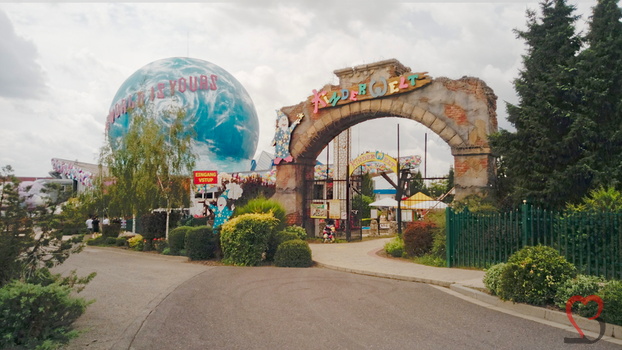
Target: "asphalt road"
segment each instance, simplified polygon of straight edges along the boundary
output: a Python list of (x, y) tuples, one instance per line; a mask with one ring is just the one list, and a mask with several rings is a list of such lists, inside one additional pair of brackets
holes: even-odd
[[(250, 268), (189, 264), (180, 259), (100, 248), (89, 248), (84, 252), (71, 258), (62, 269), (69, 270), (79, 266), (83, 272), (97, 271), (98, 275), (82, 294), (86, 297), (96, 297), (97, 301), (77, 323), (77, 327), (92, 329), (70, 343), (70, 349), (378, 349), (556, 349), (582, 348), (587, 345), (564, 344), (564, 337), (577, 337), (573, 333), (481, 307), (446, 293), (437, 286), (357, 275), (320, 268), (299, 269), (266, 267)], [(602, 341), (592, 344), (589, 349), (620, 349), (618, 345)]]

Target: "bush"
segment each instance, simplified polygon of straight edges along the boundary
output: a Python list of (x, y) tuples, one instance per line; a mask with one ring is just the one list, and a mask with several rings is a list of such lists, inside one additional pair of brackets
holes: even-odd
[[(566, 302), (572, 297), (576, 295), (584, 296), (584, 297), (595, 294), (598, 294), (604, 281), (600, 277), (584, 275), (577, 275), (577, 277), (573, 279), (569, 279), (559, 286), (555, 296), (555, 305), (561, 309), (566, 311)], [(573, 306), (572, 310), (581, 316), (586, 317), (590, 317), (596, 315), (598, 306), (595, 302), (591, 302), (585, 305), (580, 302), (576, 302)]]
[(433, 244), (433, 229), (437, 226), (430, 221), (416, 221), (409, 224), (403, 234), (404, 252), (410, 257), (421, 256), (431, 251)]
[(530, 304), (539, 305), (551, 304), (554, 300), (558, 287), (567, 280), (576, 277), (576, 268), (563, 257), (553, 248), (545, 246), (533, 246), (523, 248), (512, 255), (502, 273), (500, 283), (498, 287), (498, 294), (502, 299), (517, 302), (525, 302)]
[(396, 237), (391, 240), (385, 244), (384, 248), (386, 252), (390, 255), (394, 257), (402, 257), (402, 256), (404, 252), (404, 244), (403, 240), (398, 237)]
[(612, 324), (622, 325), (622, 281), (617, 280), (615, 281), (610, 281), (605, 285), (601, 291), (601, 298), (602, 298), (604, 307), (601, 316), (602, 320), (608, 323), (614, 323)]
[(502, 273), (506, 266), (506, 263), (501, 263), (494, 265), (487, 269), (485, 274), (483, 280), (485, 287), (489, 290), (492, 295), (499, 295), (499, 289), (500, 281)]
[(0, 341), (0, 348), (34, 348), (45, 345), (49, 348), (55, 348), (73, 337), (77, 336), (77, 332), (71, 329), (71, 325), (86, 309), (88, 302), (81, 298), (75, 298), (71, 296), (72, 289), (68, 286), (62, 286), (58, 284), (52, 284), (45, 286), (14, 281), (0, 289)]
[(108, 245), (116, 245), (117, 239), (113, 237), (106, 237), (105, 240), (105, 244)]
[(276, 229), (278, 231), (285, 229), (285, 210), (283, 206), (277, 201), (261, 197), (250, 200), (246, 205), (236, 208), (235, 215), (236, 216), (253, 213), (262, 214), (260, 213), (266, 214), (271, 213), (278, 221)]
[(185, 249), (185, 237), (188, 231), (193, 228), (190, 226), (182, 226), (174, 229), (169, 232), (168, 242), (171, 255), (180, 255), (181, 250)]
[(127, 240), (129, 248), (138, 251), (142, 251), (143, 249), (143, 236), (139, 234), (137, 234)]
[(283, 231), (286, 232), (290, 233), (294, 233), (298, 238), (302, 240), (306, 240), (308, 237), (306, 230), (302, 227), (297, 225), (292, 225), (290, 226), (286, 226)]
[(153, 240), (153, 246), (155, 250), (159, 253), (162, 253), (165, 248), (168, 248), (168, 244), (165, 238), (157, 238)]
[(185, 237), (185, 245), (186, 255), (191, 260), (207, 260), (215, 257), (218, 246), (218, 236), (214, 234), (212, 228), (208, 226), (198, 227), (188, 230)]
[(311, 250), (307, 242), (299, 239), (285, 241), (279, 245), (274, 258), (276, 267), (310, 267), (313, 263)]
[(119, 223), (111, 222), (110, 224), (106, 225), (102, 225), (102, 236), (107, 237), (117, 238), (119, 235), (121, 231), (121, 224)]
[(125, 246), (127, 243), (127, 237), (117, 237), (115, 242), (116, 244), (116, 246)]
[(279, 222), (272, 214), (263, 214), (255, 213), (240, 215), (230, 220), (221, 226), (220, 239), (221, 245), (224, 256), (224, 262), (236, 265), (249, 266), (255, 266), (259, 264), (266, 253), (268, 246), (268, 242)]
[(266, 252), (266, 260), (272, 261), (273, 260), (278, 247), (282, 243), (287, 241), (296, 239), (300, 239), (299, 234), (295, 232), (288, 231), (280, 231), (270, 236), (268, 243), (268, 248)]
[[(156, 212), (143, 215), (140, 219), (141, 232), (144, 238), (148, 240), (156, 238), (161, 238), (165, 237), (166, 231), (166, 212), (162, 211), (160, 212)], [(173, 226), (180, 220), (181, 214), (176, 211), (172, 211), (169, 215), (169, 229)]]
[(106, 239), (105, 237), (100, 235), (95, 238), (89, 239), (86, 242), (87, 245), (92, 246), (102, 246), (106, 244)]

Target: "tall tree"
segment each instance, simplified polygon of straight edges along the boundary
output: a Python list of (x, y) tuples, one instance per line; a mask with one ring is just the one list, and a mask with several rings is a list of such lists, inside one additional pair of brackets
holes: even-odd
[(611, 186), (622, 188), (622, 21), (622, 12), (617, 4), (618, 0), (598, 0), (597, 4), (593, 9), (589, 24), (589, 30), (585, 37), (587, 47), (579, 54), (577, 68), (578, 84), (582, 94), (582, 102), (578, 107), (581, 113), (587, 116), (597, 128), (598, 132), (592, 134), (591, 144), (594, 155), (594, 167), (596, 171), (594, 187), (602, 186), (606, 187)]
[(574, 70), (575, 56), (581, 45), (580, 39), (575, 33), (574, 21), (578, 18), (573, 15), (575, 8), (566, 4), (565, 0), (546, 0), (540, 3), (542, 15), (539, 19), (534, 10), (527, 11), (527, 31), (516, 30), (518, 38), (525, 40), (528, 52), (523, 56), (523, 67), (513, 84), (520, 100), (517, 105), (507, 104), (508, 119), (516, 127), (516, 133), (503, 130), (490, 138), (493, 151), (502, 158), (507, 176), (512, 177), (510, 193), (515, 205), (524, 199), (548, 207), (561, 207), (568, 201), (579, 200), (587, 191), (592, 175), (585, 159), (585, 143), (583, 130), (591, 128), (588, 121), (575, 112), (578, 94), (574, 86)]
[(195, 162), (195, 156), (192, 152), (192, 134), (186, 127), (184, 121), (186, 116), (184, 111), (180, 109), (167, 110), (163, 116), (156, 116), (163, 121), (163, 125), (158, 125), (152, 112), (147, 106), (130, 111), (131, 123), (128, 131), (121, 139), (111, 141), (119, 144), (110, 144), (103, 148), (100, 158), (100, 163), (107, 166), (112, 184), (103, 189), (109, 194), (111, 210), (117, 210), (120, 214), (138, 216), (157, 208), (166, 208), (169, 215), (171, 208), (187, 206), (189, 200), (189, 189), (188, 179)]
[(0, 170), (0, 287), (12, 280), (17, 279), (24, 281), (32, 281), (44, 269), (50, 268), (64, 262), (70, 254), (79, 252), (83, 247), (78, 240), (63, 240), (63, 231), (65, 231), (65, 225), (56, 213), (68, 196), (60, 190), (59, 186), (52, 184), (43, 189), (51, 195), (45, 197), (45, 203), (34, 207), (30, 207), (26, 205), (27, 198), (21, 197), (18, 190), (19, 182), (10, 166), (4, 166)]

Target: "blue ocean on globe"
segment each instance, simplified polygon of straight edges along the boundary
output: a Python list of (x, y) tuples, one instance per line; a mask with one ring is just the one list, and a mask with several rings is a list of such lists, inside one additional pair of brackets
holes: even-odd
[(121, 85), (112, 102), (106, 123), (108, 138), (114, 150), (120, 138), (127, 133), (131, 117), (127, 112), (138, 106), (144, 106), (160, 125), (166, 125), (165, 111), (175, 108), (183, 108), (186, 112), (186, 125), (194, 130), (193, 147), (197, 158), (195, 170), (216, 170), (222, 172), (235, 172), (249, 170), (252, 157), (255, 153), (259, 135), (259, 122), (253, 102), (246, 90), (231, 74), (215, 64), (200, 59), (175, 57), (158, 60), (148, 64), (134, 73)]

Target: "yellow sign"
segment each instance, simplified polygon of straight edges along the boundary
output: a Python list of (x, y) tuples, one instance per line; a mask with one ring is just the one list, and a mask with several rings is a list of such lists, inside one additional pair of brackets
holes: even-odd
[(397, 160), (394, 158), (382, 152), (371, 152), (365, 153), (360, 155), (354, 159), (349, 163), (351, 176), (355, 169), (365, 163), (370, 162), (377, 162), (381, 163), (385, 165), (395, 173), (397, 173)]
[(325, 219), (328, 217), (327, 213), (328, 215), (327, 205), (324, 203), (311, 203), (310, 208), (310, 217), (312, 218)]

